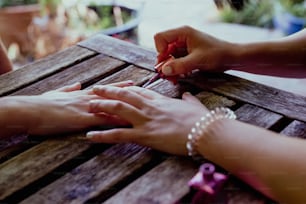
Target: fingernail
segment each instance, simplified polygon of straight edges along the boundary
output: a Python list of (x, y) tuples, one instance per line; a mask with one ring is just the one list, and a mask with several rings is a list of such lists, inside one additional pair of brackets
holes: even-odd
[(130, 80), (128, 80), (127, 83), (129, 85), (134, 85), (134, 81)]
[(91, 139), (95, 136), (97, 132), (93, 131), (92, 132), (88, 132), (86, 135), (86, 138)]
[(93, 91), (99, 91), (103, 89), (104, 85), (94, 85), (93, 87)]
[(191, 95), (191, 93), (189, 92), (184, 92), (184, 95)]
[(165, 68), (164, 66), (162, 70), (163, 74), (167, 75), (171, 75), (173, 71), (172, 68), (173, 67), (167, 66), (165, 66)]

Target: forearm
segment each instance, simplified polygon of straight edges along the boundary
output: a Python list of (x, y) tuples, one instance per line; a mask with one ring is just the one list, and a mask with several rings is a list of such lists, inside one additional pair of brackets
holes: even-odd
[(306, 188), (306, 163), (304, 162), (306, 153), (306, 141), (299, 139), (290, 138), (253, 126), (238, 121), (230, 120), (220, 120), (213, 123), (209, 126), (205, 135), (200, 140), (200, 152), (209, 159), (222, 166), (229, 171), (242, 179), (263, 193), (280, 201), (291, 203), (300, 203), (306, 200), (306, 196), (304, 192)]
[(233, 49), (231, 56), (228, 60), (228, 64), (229, 68), (236, 70), (250, 72), (250, 73), (270, 75), (286, 77), (306, 78), (306, 29), (296, 34), (276, 41), (242, 44), (234, 44)]
[[(0, 98), (0, 139), (6, 137), (11, 136), (15, 134), (26, 133), (33, 122), (34, 120), (34, 116), (35, 115), (30, 112), (34, 110), (29, 106), (28, 105), (28, 100), (27, 100), (23, 97), (15, 96), (17, 97), (6, 97)], [(30, 96), (27, 98), (30, 99)]]

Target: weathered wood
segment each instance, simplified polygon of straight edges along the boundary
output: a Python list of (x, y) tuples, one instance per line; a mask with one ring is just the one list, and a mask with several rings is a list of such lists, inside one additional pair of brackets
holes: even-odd
[[(141, 203), (147, 201), (147, 203), (173, 203), (188, 193), (187, 183), (196, 171), (196, 166), (189, 166), (182, 162), (182, 158), (178, 158), (170, 161), (170, 164), (166, 161), (157, 167), (135, 181), (106, 202), (107, 203), (120, 203), (125, 200), (129, 203)], [(235, 112), (240, 120), (259, 126), (266, 128), (270, 127), (283, 117), (282, 116), (254, 106), (246, 104), (239, 108)], [(199, 94), (199, 96), (206, 97), (205, 101), (210, 101), (210, 96), (214, 100), (218, 97), (217, 104), (211, 105), (212, 109), (216, 106), (224, 106), (224, 104), (230, 104), (234, 105), (234, 103), (229, 100), (224, 99), (222, 96), (219, 97), (213, 94), (205, 92), (205, 94)], [(246, 195), (244, 200), (252, 199), (261, 202), (265, 200), (265, 197), (254, 198), (254, 190), (250, 188), (243, 193)], [(229, 191), (228, 193), (229, 199), (234, 201), (241, 192)], [(228, 185), (239, 187), (239, 183), (237, 184), (234, 179), (231, 179)], [(184, 176), (178, 175), (178, 172), (184, 172)], [(154, 169), (162, 169), (163, 171), (159, 170), (157, 171)], [(262, 118), (266, 118), (265, 120), (261, 120)]]
[(197, 166), (190, 159), (178, 158), (173, 157), (173, 158), (167, 160), (150, 171), (141, 177), (121, 191), (113, 197), (106, 201), (105, 203), (109, 204), (128, 203), (155, 203), (164, 204), (173, 203), (186, 194), (189, 190), (186, 182), (197, 172)]
[(44, 176), (66, 161), (76, 156), (82, 152), (89, 148), (90, 144), (78, 141), (65, 139), (65, 140), (54, 139), (46, 141), (28, 150), (9, 160), (5, 162), (0, 165), (0, 199), (3, 199), (34, 181)]
[(137, 171), (142, 168), (155, 158), (152, 151), (146, 148), (131, 144), (125, 144), (123, 145), (116, 145), (108, 149), (99, 155), (93, 158), (65, 175), (64, 176), (23, 201), (22, 203), (74, 203), (82, 203), (102, 194), (107, 193), (113, 189), (116, 184), (121, 182), (129, 177)]
[[(88, 84), (93, 83), (100, 78), (103, 78), (111, 74), (116, 71), (123, 69), (122, 65), (124, 65), (124, 62), (100, 54), (74, 66), (68, 68), (47, 78), (43, 80), (26, 87), (12, 94), (13, 95), (31, 95), (40, 94), (47, 91), (53, 90), (60, 87), (78, 82), (84, 83)], [(22, 140), (7, 140), (8, 142), (6, 149), (0, 151), (0, 158), (4, 158), (10, 155), (14, 155), (14, 152), (18, 152), (22, 149), (24, 149), (28, 146), (27, 141), (25, 136)], [(122, 76), (122, 79), (126, 79), (126, 76)], [(143, 72), (140, 68), (138, 72)], [(145, 70), (143, 71), (150, 72)], [(108, 81), (111, 83), (111, 80)], [(137, 71), (134, 72), (137, 73)]]
[(154, 70), (154, 65), (156, 62), (156, 53), (145, 49), (128, 42), (120, 40), (101, 34), (98, 34), (86, 40), (79, 43), (78, 45), (95, 51), (109, 56), (113, 57), (144, 68), (148, 69), (152, 71)]
[[(54, 147), (55, 145), (54, 150), (49, 154), (37, 154), (36, 148), (43, 150), (49, 151), (49, 142), (47, 141), (40, 144), (30, 149), (24, 153), (15, 157), (21, 159), (10, 160), (4, 163), (0, 167), (0, 177), (4, 177), (5, 179), (12, 179), (4, 174), (7, 170), (1, 171), (1, 167), (6, 168), (6, 166), (10, 166), (10, 168), (17, 166), (21, 163), (23, 164), (23, 168), (16, 169), (13, 173), (20, 176), (19, 179), (24, 182), (20, 182), (17, 180), (13, 180), (17, 182), (10, 181), (12, 186), (0, 195), (0, 199), (5, 197), (13, 193), (17, 190), (22, 188), (30, 183), (47, 174), (54, 169), (59, 166), (64, 162), (56, 160), (51, 162), (49, 156), (55, 155), (59, 155), (64, 154), (66, 158), (62, 161), (66, 161), (72, 158), (76, 155), (90, 148), (90, 145), (83, 146), (76, 151), (76, 146), (74, 140), (67, 140), (55, 139), (50, 141)], [(127, 72), (123, 70), (120, 72), (129, 73), (133, 70), (133, 75), (122, 75), (117, 73), (113, 75), (107, 77), (101, 81), (108, 82), (113, 82), (114, 79), (123, 80), (131, 79), (135, 81), (136, 85), (142, 83), (151, 76), (146, 76), (152, 72), (142, 69), (131, 66), (126, 68)], [(30, 169), (40, 168), (40, 173), (34, 174), (37, 176), (31, 176), (23, 174), (25, 168)], [(55, 148), (57, 145), (60, 147), (65, 143), (65, 148)], [(7, 180), (1, 182), (0, 178), (0, 186), (6, 186), (1, 184), (9, 181)], [(32, 161), (36, 163), (26, 162), (20, 162), (23, 161)], [(115, 75), (121, 76), (120, 79), (116, 78)], [(139, 78), (135, 78), (142, 75), (145, 77)], [(32, 155), (36, 155), (33, 160)], [(71, 154), (64, 153), (66, 152), (71, 152)], [(47, 165), (50, 161), (50, 166)], [(46, 168), (41, 168), (42, 165)], [(1, 193), (1, 187), (0, 190)]]
[(285, 129), (281, 131), (281, 135), (282, 134), (293, 137), (297, 137), (301, 138), (306, 139), (306, 124), (304, 122), (298, 121), (293, 121), (292, 123), (288, 125)]
[(90, 84), (90, 82), (94, 83), (97, 79), (105, 77), (123, 68), (120, 67), (125, 64), (123, 62), (100, 54), (74, 66), (68, 68), (45, 79), (20, 90), (14, 93), (13, 95), (31, 95), (40, 94), (44, 92), (52, 90), (68, 85), (78, 82), (80, 82), (83, 84)]
[(246, 104), (244, 105), (235, 111), (238, 120), (251, 124), (265, 128), (267, 128), (267, 129), (271, 127), (284, 117), (283, 116), (272, 112), (249, 104)]
[(218, 107), (232, 107), (236, 105), (236, 102), (228, 99), (225, 97), (211, 93), (212, 92), (201, 91), (203, 92), (198, 93), (196, 96), (201, 102), (203, 104), (210, 110), (215, 108)]
[(277, 113), (285, 115), (290, 118), (300, 120), (306, 122), (306, 97), (301, 96), (274, 88), (263, 85), (233, 76), (226, 74), (218, 73), (220, 74), (214, 74), (208, 73), (198, 72), (193, 74), (190, 78), (182, 79), (179, 81), (183, 82), (187, 82), (208, 91), (212, 91), (230, 98), (248, 103), (259, 106), (263, 108), (268, 109)]
[(17, 70), (0, 76), (0, 96), (13, 92), (13, 91), (26, 86), (27, 85), (39, 80), (65, 68), (90, 57), (96, 55), (96, 52), (91, 51), (87, 49), (77, 46), (73, 46), (53, 55), (47, 57)]
[(124, 69), (115, 73), (110, 76), (106, 77), (103, 79), (97, 82), (95, 85), (103, 85), (118, 82), (126, 80), (130, 80), (134, 81), (135, 85), (140, 85), (144, 83), (146, 81), (153, 76), (153, 72), (143, 69), (140, 68), (133, 65), (130, 65)]

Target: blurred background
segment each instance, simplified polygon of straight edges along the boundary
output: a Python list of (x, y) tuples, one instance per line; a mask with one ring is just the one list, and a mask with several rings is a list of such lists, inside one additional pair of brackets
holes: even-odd
[[(168, 29), (184, 25), (188, 25), (197, 29), (228, 41), (239, 42), (264, 41), (280, 38), (303, 29), (306, 25), (306, 0), (247, 0), (243, 1), (215, 0), (93, 0), (0, 0), (0, 36), (16, 69), (26, 64), (34, 61), (72, 45), (97, 33), (103, 33), (141, 46), (147, 49), (155, 50), (153, 38), (155, 33)], [(289, 79), (248, 74), (239, 72), (229, 71), (230, 74), (241, 76), (245, 78), (300, 94), (306, 95), (305, 80)]]

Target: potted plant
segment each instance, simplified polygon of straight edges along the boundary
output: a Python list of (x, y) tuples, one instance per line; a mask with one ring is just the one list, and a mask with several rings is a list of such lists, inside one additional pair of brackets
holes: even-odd
[(216, 5), (220, 12), (220, 17), (221, 21), (229, 23), (234, 23), (262, 27), (268, 28), (272, 27), (273, 9), (273, 0), (254, 0), (250, 1), (242, 0), (215, 0)]
[(275, 3), (275, 17), (273, 18), (274, 26), (282, 31), (286, 34), (289, 35), (298, 31), (302, 29), (306, 26), (306, 1), (304, 0), (281, 0), (277, 3)]
[(0, 3), (0, 35), (2, 40), (4, 44), (7, 48), (13, 43), (17, 43), (22, 53), (23, 52), (27, 52), (30, 48), (27, 29), (32, 21), (33, 16), (39, 15), (40, 11), (40, 6), (38, 0), (2, 0)]

